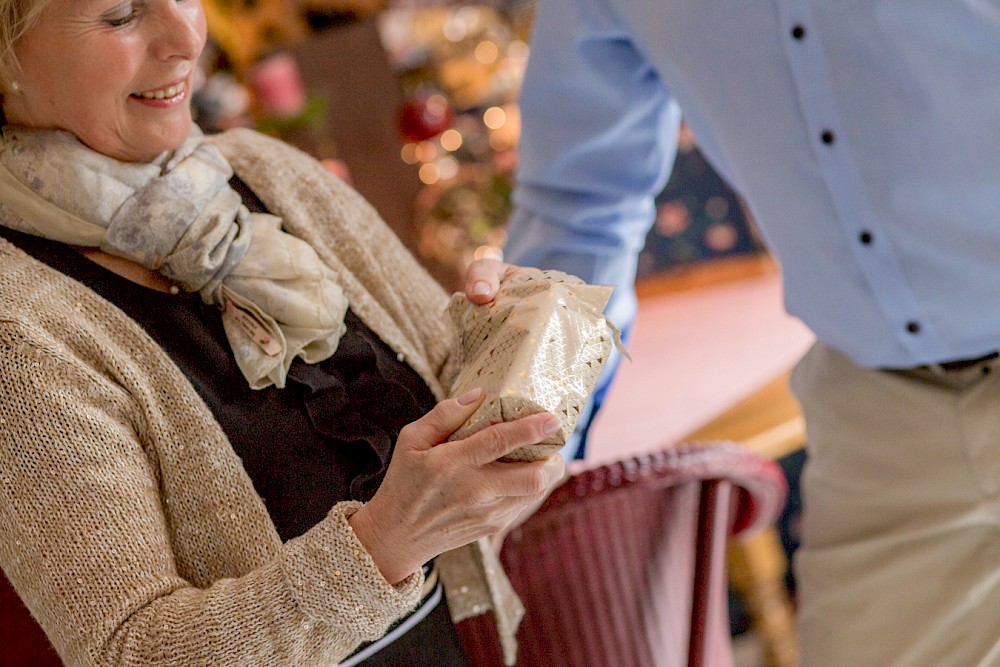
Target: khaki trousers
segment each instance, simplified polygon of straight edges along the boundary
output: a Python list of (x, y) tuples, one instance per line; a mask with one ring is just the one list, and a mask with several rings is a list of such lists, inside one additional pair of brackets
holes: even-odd
[(953, 667), (1000, 666), (1000, 364), (996, 360), (947, 374), (930, 370), (882, 371), (861, 368), (830, 348), (817, 344), (797, 366), (792, 377), (792, 387), (802, 404), (808, 430), (808, 460), (803, 476), (803, 542), (794, 562), (799, 594), (803, 667)]

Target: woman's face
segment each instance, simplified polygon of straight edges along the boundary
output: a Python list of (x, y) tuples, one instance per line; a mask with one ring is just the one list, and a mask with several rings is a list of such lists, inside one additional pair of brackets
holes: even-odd
[(15, 44), (15, 53), (21, 65), (20, 92), (5, 95), (4, 110), (10, 123), (31, 127), (68, 130), (93, 150), (124, 161), (148, 161), (166, 150), (176, 148), (187, 138), (191, 127), (190, 101), (192, 74), (206, 40), (206, 26), (200, 0), (51, 0), (33, 27)]

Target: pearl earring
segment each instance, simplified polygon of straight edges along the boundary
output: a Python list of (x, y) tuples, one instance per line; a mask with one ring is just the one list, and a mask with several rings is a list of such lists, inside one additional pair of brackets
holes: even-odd
[(11, 82), (10, 87), (11, 92), (18, 94), (22, 92), (22, 87), (19, 81), (15, 80)]

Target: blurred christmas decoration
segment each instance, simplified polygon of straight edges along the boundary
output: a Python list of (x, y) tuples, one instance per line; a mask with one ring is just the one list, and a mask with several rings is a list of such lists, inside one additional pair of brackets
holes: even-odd
[[(501, 257), (521, 127), (517, 99), (529, 53), (528, 41), (535, 0), (479, 0), (476, 5), (430, 0), (261, 0), (206, 0), (211, 39), (193, 101), (198, 123), (209, 133), (236, 126), (250, 126), (288, 141), (320, 158), (332, 172), (350, 179), (332, 136), (344, 126), (331, 124), (330, 89), (318, 98), (303, 85), (296, 63), (310, 63), (311, 85), (324, 86), (316, 77), (324, 69), (302, 49), (330, 47), (323, 36), (338, 33), (324, 28), (357, 26), (359, 17), (377, 17), (367, 25), (377, 30), (384, 54), (358, 50), (358, 57), (388, 58), (394, 85), (397, 78), (403, 94), (397, 109), (361, 111), (359, 119), (382, 117), (390, 123), (363, 127), (362, 135), (376, 126), (380, 137), (398, 131), (400, 169), (362, 170), (358, 144), (346, 157), (358, 170), (359, 190), (374, 198), (384, 191), (406, 191), (406, 203), (412, 202), (414, 188), (421, 187), (413, 210), (387, 207), (386, 211), (396, 211), (396, 228), (443, 283), (463, 272), (474, 257)], [(760, 252), (763, 247), (741, 202), (703, 158), (685, 127), (673, 176), (657, 200), (657, 216), (639, 260), (639, 275), (644, 276), (713, 257)], [(415, 177), (420, 181), (401, 189), (400, 177)], [(395, 154), (396, 147), (390, 145), (380, 164)], [(347, 149), (354, 137), (339, 135)], [(348, 78), (348, 87), (365, 84)]]
[(640, 278), (712, 258), (760, 253), (764, 247), (744, 206), (736, 194), (722, 179), (697, 148), (695, 139), (686, 125), (682, 125), (678, 146), (678, 154), (669, 182), (656, 199), (657, 211), (655, 220), (639, 258), (638, 274)]
[(512, 101), (518, 94), (528, 53), (526, 41), (532, 5), (526, 4), (518, 13), (510, 6), (502, 12), (488, 6), (474, 5), (449, 5), (416, 9), (394, 8), (382, 13), (379, 20), (383, 43), (406, 88), (416, 90), (423, 84), (431, 84), (439, 88), (458, 110), (464, 110), (490, 103)]
[(286, 53), (275, 53), (255, 63), (250, 70), (248, 78), (251, 86), (262, 109), (269, 116), (280, 118), (290, 118), (300, 115), (306, 107), (306, 95), (297, 66), (292, 56)]
[(528, 52), (526, 38), (533, 8), (532, 2), (488, 2), (477, 5), (430, 5), (425, 2), (404, 0), (380, 15), (379, 23), (383, 44), (404, 88), (404, 101), (399, 111), (399, 126), (403, 144), (400, 157), (405, 162), (416, 166), (424, 189), (417, 201), (418, 251), (423, 259), (462, 273), (475, 257), (501, 257), (505, 235), (504, 228), (511, 206), (512, 173), (516, 165), (516, 148), (520, 133), (520, 118), (516, 104)]
[(202, 83), (195, 92), (193, 103), (197, 123), (207, 132), (215, 132), (238, 126), (246, 126), (283, 139), (335, 166), (332, 171), (349, 179), (345, 164), (337, 158), (336, 149), (328, 127), (328, 111), (324, 100), (304, 89), (295, 60), (286, 50), (291, 46), (326, 28), (374, 16), (388, 5), (390, 0), (204, 0), (203, 4), (211, 41), (201, 61)]
[(214, 42), (210, 42), (199, 64), (192, 104), (195, 120), (205, 133), (213, 133), (236, 127), (250, 127), (264, 133), (284, 139), (321, 159), (326, 159), (337, 165), (332, 171), (349, 179), (345, 165), (337, 160), (336, 149), (326, 128), (327, 108), (321, 97), (309, 94), (304, 88), (297, 64), (291, 55), (281, 52), (271, 53), (246, 69), (241, 77), (234, 73), (226, 56)]
[(236, 127), (253, 127), (254, 123), (250, 113), (253, 94), (249, 87), (232, 72), (225, 55), (218, 47), (214, 40), (210, 37), (196, 68), (195, 73), (192, 100), (192, 110), (196, 123), (207, 133), (213, 133)]
[(349, 170), (346, 164), (343, 160), (330, 158), (321, 159), (321, 164), (331, 173), (349, 184), (352, 182)]
[(463, 167), (460, 174), (426, 187), (421, 194), (418, 208), (424, 212), (420, 229), (418, 251), (423, 258), (443, 265), (464, 268), (474, 260), (487, 258), (502, 259), (502, 247), (507, 238), (503, 225), (510, 213), (512, 181), (509, 172), (500, 172), (474, 167)]
[(302, 39), (312, 32), (339, 23), (375, 15), (388, 6), (390, 0), (204, 0), (203, 5), (210, 33), (228, 59), (235, 74), (240, 77), (264, 54), (285, 48), (291, 43)]
[(448, 101), (442, 94), (438, 93), (431, 94), (423, 93), (413, 95), (404, 101), (399, 113), (399, 127), (404, 139), (413, 142), (428, 140), (439, 135), (450, 128), (454, 121), (454, 114)]
[(321, 126), (326, 114), (326, 106), (322, 99), (314, 95), (308, 95), (304, 89), (298, 67), (293, 57), (287, 53), (280, 52), (269, 55), (253, 65), (248, 74), (249, 87), (253, 95), (255, 126), (259, 131), (284, 138), (322, 158), (323, 149), (316, 145), (319, 135), (309, 137), (309, 130)]

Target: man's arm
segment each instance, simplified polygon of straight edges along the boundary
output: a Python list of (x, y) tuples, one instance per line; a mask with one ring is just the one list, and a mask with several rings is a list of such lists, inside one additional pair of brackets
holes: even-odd
[[(531, 54), (520, 98), (522, 129), (514, 213), (509, 221), (505, 260), (511, 263), (565, 271), (592, 283), (617, 285), (605, 314), (627, 334), (637, 313), (634, 285), (637, 258), (655, 214), (654, 197), (664, 186), (675, 155), (679, 108), (612, 6), (614, 0), (541, 0), (533, 29)], [(620, 361), (616, 352), (608, 363), (594, 393), (598, 407)], [(581, 419), (575, 436), (563, 453), (567, 459), (573, 458), (592, 417), (587, 409)]]

